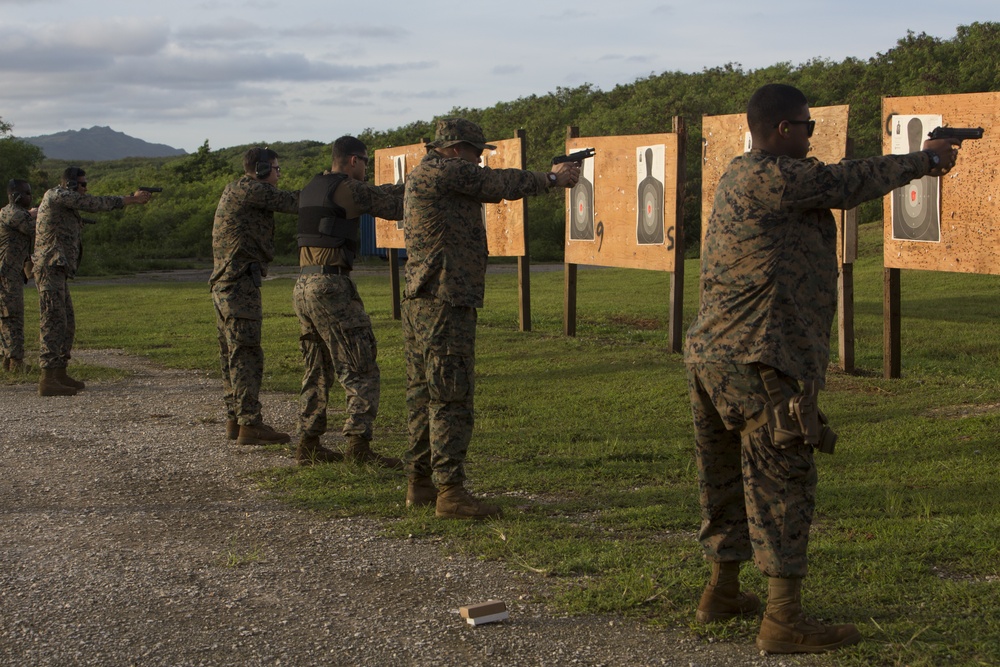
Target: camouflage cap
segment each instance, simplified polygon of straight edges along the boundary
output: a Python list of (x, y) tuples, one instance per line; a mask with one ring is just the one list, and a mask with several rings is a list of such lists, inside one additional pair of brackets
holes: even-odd
[(473, 122), (460, 118), (444, 118), (437, 122), (434, 141), (427, 145), (434, 148), (444, 148), (459, 143), (467, 143), (483, 150), (495, 150), (496, 146), (485, 143), (485, 137), (480, 127)]

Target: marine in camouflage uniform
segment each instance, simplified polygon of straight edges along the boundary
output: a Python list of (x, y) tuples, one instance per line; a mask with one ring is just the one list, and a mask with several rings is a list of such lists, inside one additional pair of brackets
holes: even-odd
[(104, 212), (120, 209), (127, 205), (148, 203), (151, 196), (149, 192), (137, 191), (131, 196), (93, 196), (86, 193), (88, 186), (85, 170), (77, 167), (68, 167), (63, 173), (60, 185), (45, 192), (38, 210), (34, 253), (32, 258), (34, 275), (39, 296), (40, 342), (40, 366), (44, 370), (39, 392), (47, 396), (52, 388), (58, 392), (58, 385), (82, 390), (83, 384), (66, 375), (66, 368), (70, 359), (75, 333), (75, 313), (67, 282), (76, 276), (82, 252), (82, 231), (84, 222), (79, 212)]
[(244, 155), (245, 175), (225, 187), (215, 214), (212, 237), (214, 268), (209, 282), (215, 308), (227, 421), (227, 435), (243, 444), (263, 444), (289, 441), (289, 436), (275, 431), (263, 423), (259, 394), (263, 376), (264, 356), (261, 341), (263, 319), (260, 285), (274, 256), (274, 212), (298, 213), (299, 191), (282, 191), (275, 186), (280, 174), (277, 153), (267, 148), (254, 147)]
[[(685, 351), (695, 431), (702, 521), (699, 537), (707, 559), (716, 566), (699, 608), (699, 621), (723, 620), (756, 607), (755, 597), (741, 609), (735, 602), (739, 562), (751, 559), (771, 580), (798, 581), (807, 574), (807, 541), (814, 508), (817, 477), (812, 448), (801, 436), (777, 445), (766, 419), (770, 399), (760, 373), (772, 369), (784, 401), (801, 393), (800, 383), (813, 382), (822, 388), (829, 359), (831, 327), (837, 305), (836, 225), (830, 208), (849, 209), (927, 174), (933, 166), (928, 152), (850, 160), (830, 165), (805, 157), (812, 132), (806, 100), (795, 88), (766, 86), (756, 93), (748, 109), (756, 149), (733, 160), (719, 181), (702, 249), (700, 310), (689, 331)], [(838, 636), (827, 635), (812, 645), (791, 640), (774, 642), (763, 628), (757, 644), (769, 651), (827, 650), (860, 639), (853, 626), (831, 626), (845, 629)], [(792, 111), (774, 112), (775, 100), (789, 97)], [(730, 576), (727, 584), (718, 583), (720, 563)], [(727, 594), (713, 592), (716, 586), (729, 586)]]
[(478, 126), (463, 119), (445, 119), (438, 122), (435, 139), (421, 163), (407, 177), (404, 198), (404, 231), (407, 256), (405, 289), (401, 306), (406, 358), (409, 449), (404, 458), (410, 475), (407, 505), (429, 504), (433, 497), (431, 480), (442, 490), (436, 497), (436, 515), (450, 517), (479, 517), (499, 514), (498, 507), (477, 502), (464, 491), (465, 460), (473, 429), (474, 366), (477, 311), (483, 304), (488, 251), (486, 233), (482, 220), (482, 204), (541, 194), (552, 186), (571, 187), (579, 174), (579, 163), (566, 163), (549, 173), (509, 169), (496, 170), (478, 167), (482, 150), (491, 149)]
[(375, 186), (365, 182), (368, 159), (367, 148), (358, 138), (346, 136), (336, 140), (333, 145), (331, 170), (316, 176), (301, 190), (298, 233), (300, 274), (293, 292), (293, 304), (301, 327), (300, 346), (305, 367), (300, 398), (300, 428), (302, 439), (297, 456), (300, 464), (340, 460), (336, 454), (319, 446), (319, 437), (327, 431), (327, 406), (330, 390), (337, 381), (345, 389), (347, 414), (342, 432), (348, 440), (348, 458), (358, 462), (373, 462), (389, 467), (401, 467), (401, 461), (380, 456), (371, 451), (372, 427), (378, 412), (380, 396), (380, 371), (376, 360), (377, 347), (371, 323), (355, 284), (350, 277), (360, 240), (360, 215), (370, 214), (389, 220), (403, 219), (403, 184)]
[(24, 304), (25, 264), (29, 257), (35, 234), (35, 210), (30, 210), (31, 200), (31, 188), (27, 181), (12, 178), (7, 187), (9, 202), (0, 212), (0, 363), (2, 370), (16, 370), (22, 368), (24, 353)]

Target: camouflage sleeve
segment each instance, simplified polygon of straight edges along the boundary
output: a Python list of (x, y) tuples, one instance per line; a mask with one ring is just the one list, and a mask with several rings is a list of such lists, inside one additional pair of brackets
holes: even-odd
[(350, 180), (346, 182), (351, 189), (351, 193), (354, 201), (361, 213), (369, 213), (377, 217), (388, 220), (401, 220), (403, 216), (403, 202), (404, 184), (389, 184), (377, 186), (360, 181)]
[(61, 188), (53, 191), (53, 203), (69, 209), (91, 212), (104, 212), (124, 208), (124, 196), (96, 196)]
[(781, 204), (782, 208), (795, 209), (819, 209), (826, 208), (851, 209), (863, 202), (880, 197), (926, 174), (929, 169), (929, 161), (926, 155), (918, 152), (904, 155), (886, 155), (857, 160), (844, 160), (837, 164), (826, 164), (814, 159), (800, 160), (779, 158), (778, 163), (784, 183)]
[(20, 233), (28, 236), (33, 239), (35, 235), (35, 220), (32, 219), (30, 214), (27, 210), (18, 208), (13, 211), (9, 218), (3, 221), (5, 225)]
[(453, 191), (470, 196), (484, 203), (497, 203), (503, 200), (517, 200), (529, 195), (537, 195), (545, 192), (547, 188), (547, 181), (544, 173), (517, 169), (500, 169), (494, 170), (487, 167), (480, 167), (470, 162), (454, 159), (445, 161), (448, 165), (447, 184)]
[(299, 191), (287, 191), (281, 190), (268, 183), (253, 181), (247, 192), (247, 202), (268, 211), (294, 214), (298, 213)]

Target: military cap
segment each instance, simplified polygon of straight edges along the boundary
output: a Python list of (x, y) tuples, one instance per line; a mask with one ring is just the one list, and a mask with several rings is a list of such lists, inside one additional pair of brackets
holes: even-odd
[(434, 141), (429, 143), (430, 148), (443, 148), (464, 142), (483, 150), (495, 150), (496, 146), (485, 143), (485, 137), (481, 129), (477, 124), (462, 118), (444, 118), (437, 122)]

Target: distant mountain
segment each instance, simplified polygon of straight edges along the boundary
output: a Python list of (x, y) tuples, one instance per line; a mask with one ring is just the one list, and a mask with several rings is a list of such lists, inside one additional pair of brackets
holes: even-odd
[(152, 144), (106, 127), (95, 126), (88, 129), (73, 130), (47, 135), (23, 138), (23, 140), (42, 149), (46, 158), (88, 161), (115, 160), (130, 157), (166, 157), (186, 154), (186, 151), (163, 144)]

